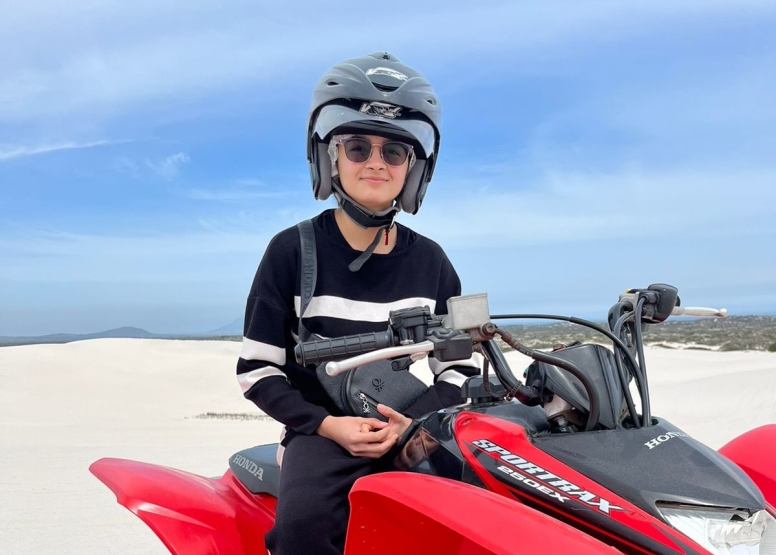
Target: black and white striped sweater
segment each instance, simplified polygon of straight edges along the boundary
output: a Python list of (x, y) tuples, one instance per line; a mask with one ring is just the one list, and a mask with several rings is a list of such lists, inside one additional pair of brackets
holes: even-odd
[[(397, 223), (397, 244), (389, 254), (373, 254), (359, 272), (351, 272), (347, 266), (361, 253), (349, 246), (335, 222), (333, 210), (328, 210), (313, 219), (318, 260), (316, 289), (305, 313), (304, 324), (311, 333), (329, 337), (386, 330), (389, 312), (396, 309), (427, 305), (435, 314), (446, 314), (446, 299), (460, 294), (460, 280), (442, 248), (431, 240)], [(245, 397), (251, 400), (265, 413), (299, 433), (312, 434), (327, 415), (341, 415), (318, 381), (314, 369), (301, 366), (294, 359), (300, 304), (299, 252), (300, 242), (296, 226), (278, 233), (269, 244), (254, 279), (247, 302), (242, 349), (237, 366), (237, 377)], [(428, 359), (436, 384), (405, 412), (413, 417), (460, 402), (460, 386), (467, 377), (477, 372), (474, 362), (443, 363)]]

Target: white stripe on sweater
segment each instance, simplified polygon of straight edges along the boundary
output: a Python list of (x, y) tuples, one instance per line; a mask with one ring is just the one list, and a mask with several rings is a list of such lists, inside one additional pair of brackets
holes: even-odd
[(286, 362), (286, 353), (285, 349), (244, 337), (242, 343), (242, 347), (240, 357), (245, 360), (261, 360), (269, 362), (278, 366), (283, 366)]
[[(436, 302), (432, 299), (419, 297), (402, 299), (394, 302), (382, 303), (359, 301), (333, 296), (322, 295), (313, 297), (308, 306), (304, 315), (305, 319), (313, 317), (332, 317), (350, 321), (379, 322), (387, 321), (391, 311), (406, 308), (421, 306), (429, 306), (433, 314)], [(299, 315), (300, 309), (300, 297), (296, 296), (294, 300), (296, 314)]]
[(285, 377), (285, 374), (277, 368), (270, 366), (267, 366), (242, 374), (237, 375), (237, 379), (243, 393), (244, 394), (260, 380), (272, 376), (280, 376)]

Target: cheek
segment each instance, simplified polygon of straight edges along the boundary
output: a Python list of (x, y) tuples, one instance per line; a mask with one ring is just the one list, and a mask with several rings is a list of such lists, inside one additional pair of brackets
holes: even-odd
[(347, 164), (341, 162), (341, 158), (336, 161), (337, 173), (340, 177), (340, 179), (348, 174), (348, 168)]
[(406, 165), (400, 168), (390, 168), (391, 176), (394, 181), (401, 184), (402, 188), (406, 180), (407, 174), (407, 167)]
[(353, 174), (354, 174), (352, 167), (348, 163), (340, 164), (338, 160), (337, 164), (338, 170), (338, 174), (340, 182), (345, 191), (349, 193), (353, 185), (356, 180)]

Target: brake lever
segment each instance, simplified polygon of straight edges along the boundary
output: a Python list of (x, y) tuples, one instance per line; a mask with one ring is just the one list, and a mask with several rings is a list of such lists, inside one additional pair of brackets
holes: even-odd
[(325, 370), (328, 376), (336, 376), (348, 370), (370, 363), (402, 356), (413, 355), (433, 351), (434, 347), (434, 343), (430, 341), (424, 341), (419, 343), (415, 343), (382, 349), (359, 355), (338, 361), (331, 361), (326, 364)]

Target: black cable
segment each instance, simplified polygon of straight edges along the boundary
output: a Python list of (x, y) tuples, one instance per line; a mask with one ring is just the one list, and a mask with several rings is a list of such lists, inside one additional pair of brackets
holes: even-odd
[(482, 352), (484, 361), (482, 374), (483, 380), (483, 386), (484, 390), (491, 398), (499, 399), (503, 397), (495, 394), (490, 387), (489, 374), (490, 359), (487, 355), (483, 349)]
[[(519, 352), (535, 360), (562, 368), (577, 378), (584, 388), (588, 396), (589, 408), (585, 431), (590, 431), (598, 424), (600, 413), (601, 403), (598, 394), (589, 377), (576, 365), (572, 362), (539, 350), (531, 349), (521, 343), (509, 332), (490, 323), (483, 326), (488, 331), (500, 335), (505, 342)], [(511, 378), (523, 388), (527, 387), (517, 381), (510, 369)], [(516, 385), (515, 390), (521, 391)], [(529, 390), (535, 389), (529, 386)], [(504, 368), (509, 369), (508, 365)]]
[[(556, 315), (534, 314), (508, 314), (506, 315), (490, 315), (491, 320), (502, 319), (543, 319), (565, 321), (590, 328), (602, 334), (608, 338), (625, 354), (628, 361), (633, 369), (639, 368), (633, 355), (623, 341), (609, 330), (597, 324), (580, 318)], [(634, 375), (640, 393), (644, 391), (644, 384), (640, 372), (635, 371)], [(648, 401), (644, 401), (644, 395), (642, 395), (642, 410), (646, 404), (648, 409)], [(637, 421), (633, 413), (634, 422)]]
[(490, 315), (491, 320), (502, 319), (547, 319), (565, 321), (593, 329), (604, 335), (627, 351), (624, 345), (619, 338), (614, 335), (607, 329), (595, 323), (580, 318), (556, 315), (534, 314), (509, 314), (507, 315)]
[[(539, 392), (516, 379), (501, 351), (499, 347), (494, 340), (488, 340), (481, 343), (483, 351), (490, 360), (497, 377), (504, 387), (508, 396), (515, 398), (523, 404), (530, 406), (535, 406), (540, 403)], [(490, 324), (495, 328), (495, 324)]]
[[(629, 380), (623, 367), (622, 357), (619, 349), (616, 349), (614, 355), (618, 373), (623, 385), (623, 391), (631, 418), (635, 427), (641, 427), (629, 387)], [(614, 335), (621, 337), (622, 325), (635, 314), (631, 311), (621, 315), (616, 322), (612, 330)], [(627, 373), (635, 378), (638, 370), (634, 368), (630, 368)], [(642, 410), (643, 408), (643, 396), (640, 395), (642, 402)]]
[(621, 333), (623, 324), (635, 314), (631, 311), (625, 313), (620, 316), (616, 322), (612, 331), (616, 336), (621, 337)]
[(634, 339), (636, 344), (640, 366), (639, 367), (643, 377), (643, 392), (642, 397), (644, 401), (642, 420), (645, 427), (650, 425), (651, 421), (651, 409), (649, 399), (648, 383), (647, 382), (645, 358), (643, 348), (643, 340), (641, 326), (641, 317), (645, 298), (639, 294), (636, 310), (638, 318), (634, 318), (633, 330), (634, 334)]

